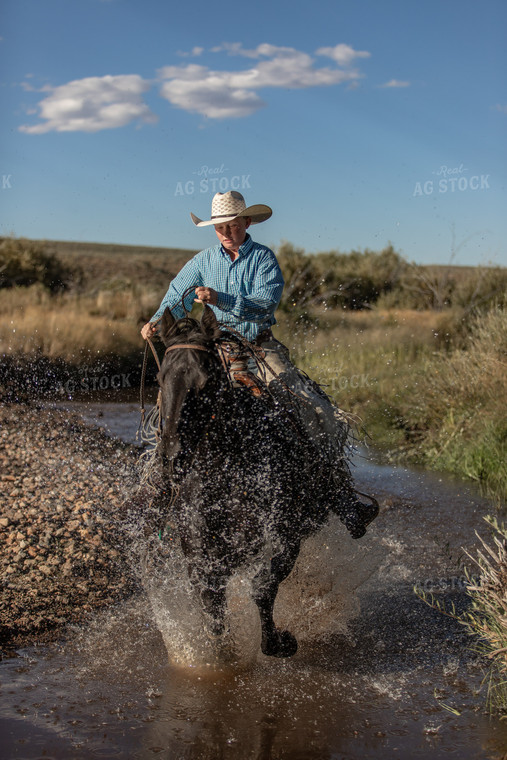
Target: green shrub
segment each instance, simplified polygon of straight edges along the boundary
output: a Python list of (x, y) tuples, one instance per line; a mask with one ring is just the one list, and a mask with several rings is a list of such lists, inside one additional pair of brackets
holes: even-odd
[(0, 239), (0, 288), (10, 288), (18, 286), (28, 286), (39, 283), (52, 292), (68, 288), (72, 282), (79, 279), (79, 270), (70, 268), (62, 263), (54, 253), (47, 251), (45, 246), (39, 243), (19, 238), (8, 237)]
[(398, 286), (402, 274), (408, 265), (400, 255), (390, 245), (380, 252), (367, 251), (356, 251), (346, 254), (335, 252), (326, 252), (315, 254), (307, 254), (302, 250), (285, 241), (278, 250), (277, 255), (286, 283), (281, 308), (285, 310), (296, 307), (311, 307), (323, 304), (328, 306), (356, 310), (367, 308), (376, 303), (381, 294), (388, 293)]
[[(407, 261), (389, 245), (379, 252), (368, 250), (343, 253), (334, 251), (309, 254), (287, 242), (283, 242), (276, 253), (286, 282), (281, 305), (282, 310), (309, 309), (323, 305), (332, 308), (359, 310), (375, 306), (381, 309), (400, 309), (446, 311), (453, 309), (463, 315), (507, 304), (507, 267), (467, 267), (413, 264)], [(461, 325), (458, 332), (464, 332)]]

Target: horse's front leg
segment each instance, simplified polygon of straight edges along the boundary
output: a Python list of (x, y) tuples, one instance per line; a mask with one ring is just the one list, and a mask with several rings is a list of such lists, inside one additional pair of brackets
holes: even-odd
[(226, 585), (227, 579), (222, 576), (212, 575), (205, 575), (199, 579), (197, 584), (203, 611), (205, 615), (205, 626), (208, 632), (212, 636), (221, 636), (225, 631), (225, 625), (224, 620), (226, 608)]
[(253, 580), (253, 598), (259, 610), (262, 633), (261, 650), (265, 655), (277, 657), (289, 657), (295, 654), (298, 646), (295, 637), (288, 631), (281, 631), (276, 628), (273, 618), (274, 604), (280, 583), (289, 575), (293, 568), (299, 553), (299, 542), (287, 546), (284, 552), (272, 558), (270, 562), (270, 566), (262, 569)]
[(224, 620), (226, 609), (226, 588), (228, 575), (224, 568), (215, 566), (220, 564), (213, 561), (207, 554), (203, 555), (201, 542), (197, 540), (196, 544), (185, 535), (181, 535), (182, 549), (188, 563), (187, 569), (190, 582), (198, 597), (205, 621), (205, 626), (210, 635), (219, 636), (224, 633), (225, 627)]

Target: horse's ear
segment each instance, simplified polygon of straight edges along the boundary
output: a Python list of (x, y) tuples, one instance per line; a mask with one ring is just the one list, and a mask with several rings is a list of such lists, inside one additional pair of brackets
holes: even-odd
[(169, 308), (166, 308), (161, 319), (159, 323), (158, 332), (159, 336), (165, 344), (169, 332), (175, 323), (175, 319), (172, 314)]
[(205, 304), (201, 321), (201, 327), (204, 333), (209, 337), (215, 337), (219, 331), (219, 325), (214, 312), (207, 304)]

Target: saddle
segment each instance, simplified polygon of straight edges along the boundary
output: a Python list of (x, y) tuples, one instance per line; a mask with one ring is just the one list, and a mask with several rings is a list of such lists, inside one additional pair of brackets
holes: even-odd
[(220, 343), (220, 352), (224, 366), (234, 387), (245, 387), (251, 392), (253, 396), (259, 398), (265, 393), (264, 385), (258, 380), (253, 372), (248, 369), (248, 354), (238, 344), (231, 341), (224, 341)]

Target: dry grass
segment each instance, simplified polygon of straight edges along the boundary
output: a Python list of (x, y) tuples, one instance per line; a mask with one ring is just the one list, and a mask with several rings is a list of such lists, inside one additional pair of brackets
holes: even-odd
[(158, 248), (143, 246), (135, 246), (57, 241), (50, 241), (46, 244), (66, 266), (79, 268), (82, 273), (84, 290), (96, 293), (97, 289), (104, 287), (104, 283), (135, 284), (151, 287), (165, 292), (170, 281), (186, 262), (193, 256), (196, 251), (170, 248)]
[(492, 712), (507, 712), (507, 529), (494, 518), (488, 517), (487, 519), (493, 530), (492, 545), (481, 538), (482, 547), (475, 556), (468, 554), (469, 558), (476, 564), (479, 570), (479, 581), (468, 585), (467, 592), (472, 600), (472, 608), (463, 621), (471, 634), (478, 637), (477, 649), (490, 661), (491, 665), (488, 675), (488, 704)]
[(143, 314), (151, 314), (156, 298), (151, 290), (139, 292), (133, 290), (122, 293), (111, 291), (99, 291), (95, 297), (62, 295), (51, 297), (39, 285), (29, 288), (0, 291), (0, 350), (5, 354), (23, 355), (27, 357), (41, 355), (54, 359), (62, 359), (73, 364), (82, 364), (89, 361), (90, 357), (127, 356), (142, 350), (142, 341), (139, 335), (139, 325), (143, 320)]
[(433, 609), (456, 620), (465, 627), (473, 640), (472, 648), (482, 656), (488, 664), (486, 676), (483, 682), (487, 684), (487, 692), (486, 703), (491, 713), (507, 713), (507, 527), (499, 523), (496, 517), (487, 516), (485, 519), (493, 530), (491, 540), (487, 541), (477, 533), (481, 547), (474, 553), (464, 552), (473, 564), (471, 568), (465, 567), (464, 571), (468, 580), (466, 592), (471, 601), (469, 608), (463, 613), (458, 613), (454, 603), (447, 604), (436, 596), (428, 593), (416, 586), (413, 590), (422, 601)]
[(289, 322), (285, 321), (275, 331), (282, 341), (286, 342), (296, 363), (324, 386), (341, 407), (364, 417), (365, 413), (369, 418), (369, 426), (377, 427), (365, 406), (388, 401), (393, 395), (394, 386), (400, 392), (409, 394), (421, 363), (432, 357), (439, 344), (438, 329), (440, 317), (436, 312), (427, 312), (374, 310), (357, 312), (323, 313), (314, 325), (303, 326), (297, 331), (292, 330)]

